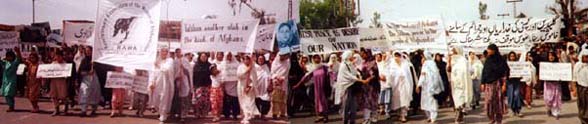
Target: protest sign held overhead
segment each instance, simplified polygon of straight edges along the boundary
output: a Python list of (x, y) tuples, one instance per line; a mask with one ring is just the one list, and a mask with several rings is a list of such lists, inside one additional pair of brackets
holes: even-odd
[(384, 50), (389, 49), (389, 48), (391, 44), (392, 43), (388, 42), (386, 36), (384, 32), (384, 29), (380, 28), (359, 28), (360, 40), (360, 46), (366, 48), (376, 48)]
[(556, 63), (544, 62), (540, 62), (539, 65), (540, 66), (539, 71), (539, 80), (546, 81), (571, 81), (572, 79), (572, 64), (570, 63)]
[(255, 42), (250, 43), (249, 48), (257, 50), (261, 49), (273, 51), (275, 32), (275, 26), (280, 23), (290, 20), (294, 20), (295, 22), (299, 22), (299, 0), (255, 0), (241, 1), (231, 0), (227, 1), (221, 0), (204, 0), (198, 2), (194, 9), (196, 10), (197, 17), (203, 17), (207, 19), (213, 19), (222, 18), (224, 19), (229, 18), (241, 20), (259, 20), (259, 25), (256, 31)]
[(277, 40), (279, 51), (279, 53), (287, 53), (300, 51), (300, 39), (298, 33), (298, 28), (295, 22), (293, 21), (287, 21), (287, 22), (279, 24), (276, 28), (277, 34)]
[(186, 20), (182, 21), (182, 38), (181, 40), (182, 44), (181, 49), (188, 51), (200, 51), (198, 52), (206, 51), (229, 52), (244, 52), (249, 53), (253, 52), (252, 46), (250, 46), (250, 43), (255, 41), (255, 32), (258, 25), (258, 20), (252, 20), (236, 21), (237, 19), (233, 19), (213, 20), (209, 19), (207, 20)]
[(324, 54), (349, 50), (359, 49), (359, 43), (360, 37), (358, 28), (340, 28), (336, 29), (311, 30), (304, 30), (300, 31), (301, 49), (302, 53), (309, 55), (314, 54)]
[(530, 46), (535, 43), (545, 43), (543, 42), (551, 43), (559, 41), (560, 35), (560, 31), (562, 24), (559, 18), (552, 17), (550, 18), (526, 18), (516, 19), (494, 20), (486, 20), (463, 22), (446, 22), (447, 30), (449, 37), (447, 42), (451, 45), (458, 45), (473, 49), (485, 49), (486, 46), (490, 44), (495, 44), (500, 48), (506, 50), (520, 50)]
[(72, 72), (73, 67), (71, 63), (54, 63), (52, 64), (40, 64), (37, 70), (37, 74), (36, 77), (39, 78), (61, 78), (70, 77)]
[(5, 53), (9, 50), (11, 50), (18, 46), (19, 46), (19, 33), (17, 32), (0, 32), (0, 57), (6, 56), (5, 55)]
[(91, 21), (75, 21), (65, 20), (67, 21), (63, 21), (63, 39), (66, 44), (71, 45), (89, 45), (89, 46), (93, 45), (94, 37), (94, 23)]
[(98, 15), (96, 21), (95, 36), (96, 38), (94, 42), (93, 61), (112, 65), (121, 66), (138, 69), (151, 69), (155, 60), (157, 47), (160, 16), (160, 0), (143, 0), (139, 1), (133, 0), (101, 0), (100, 2)]
[(396, 22), (390, 22), (384, 24), (385, 33), (387, 37), (393, 44), (400, 43), (425, 43), (438, 41), (444, 34), (443, 29), (439, 21), (435, 20), (421, 20), (423, 21), (418, 21)]
[(133, 84), (134, 80), (134, 76), (132, 74), (124, 72), (116, 72), (111, 71), (107, 72), (107, 77), (105, 87), (108, 88), (131, 88)]

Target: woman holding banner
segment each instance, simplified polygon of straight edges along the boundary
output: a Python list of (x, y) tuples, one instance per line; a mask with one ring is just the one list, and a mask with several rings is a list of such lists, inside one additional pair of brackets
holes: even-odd
[[(509, 77), (507, 81), (507, 96), (508, 104), (514, 115), (515, 116), (521, 117), (524, 116), (520, 113), (523, 105), (523, 97), (521, 94), (522, 90), (521, 89), (521, 78), (519, 77)], [(510, 52), (508, 55), (508, 61), (515, 62), (513, 61), (517, 61), (517, 56), (515, 52)]]
[[(52, 99), (53, 105), (54, 103), (55, 110), (52, 115), (53, 116), (55, 116), (59, 114), (60, 104), (66, 102), (66, 99), (68, 94), (66, 78), (51, 78), (50, 81), (50, 95)], [(64, 64), (65, 62), (64, 58), (63, 57), (64, 53), (61, 51), (59, 50), (55, 52), (55, 54), (53, 64)], [(67, 110), (66, 113), (64, 114), (67, 114)]]
[[(562, 104), (562, 91), (560, 82), (556, 81), (544, 81), (544, 99), (547, 110), (547, 112), (548, 116), (553, 117), (555, 117), (558, 121), (561, 108)], [(548, 62), (552, 62), (557, 63), (558, 61), (557, 56), (555, 52), (548, 52)]]
[(486, 113), (492, 124), (496, 123), (501, 124), (504, 111), (504, 103), (502, 91), (502, 87), (505, 82), (506, 77), (508, 72), (509, 72), (509, 68), (505, 60), (500, 55), (498, 47), (494, 44), (490, 44), (487, 49), (487, 58), (484, 64), (481, 80), (482, 86), (486, 95), (485, 94)]
[[(112, 107), (110, 117), (112, 118), (116, 116), (123, 116), (123, 109), (125, 98), (125, 97), (127, 94), (127, 92), (125, 88), (112, 88), (112, 99), (111, 103)], [(123, 67), (119, 67), (115, 68), (116, 73), (117, 72), (123, 72)]]

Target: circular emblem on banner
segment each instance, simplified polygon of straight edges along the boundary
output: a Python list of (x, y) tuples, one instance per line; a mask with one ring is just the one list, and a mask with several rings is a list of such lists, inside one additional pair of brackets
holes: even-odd
[(109, 8), (103, 16), (100, 29), (98, 33), (103, 46), (105, 49), (109, 49), (127, 53), (127, 52), (138, 51), (145, 51), (155, 39), (154, 38), (156, 27), (155, 22), (160, 20), (155, 20), (153, 19), (149, 9), (151, 8), (148, 4), (137, 1), (125, 1), (127, 2), (114, 3), (114, 8)]

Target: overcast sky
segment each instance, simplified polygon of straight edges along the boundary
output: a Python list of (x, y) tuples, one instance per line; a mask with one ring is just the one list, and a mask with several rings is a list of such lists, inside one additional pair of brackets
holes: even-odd
[[(361, 17), (364, 18), (364, 23), (359, 26), (367, 26), (372, 15), (376, 11), (382, 13), (382, 21), (407, 20), (414, 20), (422, 18), (439, 18), (449, 20), (468, 20), (478, 18), (478, 4), (479, 0), (361, 0)], [(36, 0), (35, 4), (36, 10), (36, 21), (41, 22), (50, 21), (52, 28), (61, 27), (61, 20), (95, 20), (98, 6), (98, 0)], [(232, 14), (232, 9), (228, 8), (227, 0), (163, 0), (161, 11), (162, 20), (168, 19), (175, 20), (200, 18), (208, 13), (216, 13), (219, 15)], [(0, 0), (0, 23), (13, 25), (22, 24), (30, 24), (32, 21), (32, 0)], [(553, 5), (553, 0), (525, 0), (517, 5), (517, 9), (531, 17), (541, 17), (550, 15), (545, 10), (546, 6)], [(494, 19), (500, 19), (495, 15), (498, 13), (512, 13), (512, 4), (508, 4), (503, 0), (480, 0), (487, 3), (488, 3), (488, 14)], [(271, 6), (277, 6), (272, 2), (260, 2), (260, 0), (253, 0), (255, 4), (260, 5), (265, 4)], [(245, 8), (238, 15), (248, 16), (249, 10)], [(269, 11), (278, 11), (281, 9), (288, 9), (283, 7), (273, 7), (277, 9)], [(580, 6), (588, 6), (585, 2)], [(285, 0), (270, 0), (273, 1), (287, 1)], [(169, 3), (169, 11), (167, 9)]]

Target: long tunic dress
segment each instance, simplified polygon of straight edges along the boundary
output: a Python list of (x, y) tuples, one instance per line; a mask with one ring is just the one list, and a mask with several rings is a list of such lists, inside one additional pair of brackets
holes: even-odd
[(367, 84), (363, 85), (362, 86), (362, 94), (360, 98), (359, 96), (360, 104), (359, 102), (359, 107), (364, 109), (373, 110), (375, 111), (378, 107), (378, 97), (380, 85), (379, 80), (379, 75), (377, 65), (375, 61), (364, 61), (361, 65), (360, 69), (360, 73), (362, 76), (362, 78), (366, 79), (371, 76), (375, 77)]
[(470, 104), (473, 98), (473, 91), (472, 80), (469, 71), (469, 66), (468, 62), (465, 57), (460, 54), (457, 55), (459, 56), (455, 56), (452, 60), (451, 82), (452, 96), (454, 103), (454, 107), (457, 108), (463, 107)]
[(423, 69), (422, 67), (421, 73), (418, 84), (416, 85), (421, 87), (421, 110), (436, 112), (438, 109), (438, 105), (436, 100), (433, 96), (433, 95), (441, 93), (444, 89), (443, 84), (443, 82), (440, 76), (435, 62), (431, 60), (427, 60), (423, 65)]
[(37, 69), (39, 66), (39, 64), (28, 64), (27, 67), (28, 67), (27, 72), (27, 98), (32, 102), (37, 102), (40, 95), (40, 88), (42, 83), (42, 79), (36, 77)]
[(404, 62), (400, 62), (400, 64), (401, 65), (397, 64), (393, 59), (389, 66), (390, 67), (388, 79), (387, 77), (386, 80), (392, 82), (392, 92), (393, 90), (392, 97), (392, 109), (395, 110), (404, 107), (409, 107), (412, 100), (412, 96), (413, 82), (408, 79), (411, 78), (411, 75), (408, 64)]
[(10, 62), (11, 61), (1, 60), (2, 63), (0, 65), (3, 65), (2, 82), (1, 92), (4, 97), (6, 97), (8, 105), (11, 107), (14, 107), (14, 99), (13, 99), (16, 93), (16, 88), (17, 78), (16, 74), (17, 68), (20, 63), (21, 60), (17, 58), (14, 61)]
[[(256, 85), (257, 75), (254, 67), (251, 68), (250, 73), (246, 73), (248, 67), (243, 64), (238, 67), (237, 73), (238, 79), (238, 81), (237, 92), (240, 106), (242, 111), (245, 115), (244, 121), (245, 120), (251, 119), (252, 116), (256, 115), (260, 115), (260, 113), (257, 108), (255, 104), (255, 97), (256, 97), (254, 89), (251, 89), (247, 92), (245, 92), (245, 88), (247, 87), (247, 84), (252, 87)], [(255, 65), (251, 65), (249, 66), (253, 66)]]
[(156, 62), (160, 63), (159, 67), (155, 67), (151, 73), (149, 77), (149, 87), (153, 86), (156, 88), (151, 91), (150, 104), (154, 106), (158, 109), (160, 116), (160, 121), (166, 120), (169, 112), (170, 112), (172, 103), (172, 99), (174, 94), (174, 78), (173, 59), (168, 58), (164, 60), (160, 59)]
[[(80, 105), (96, 105), (103, 100), (102, 94), (101, 93), (100, 84), (98, 81), (97, 75), (95, 74), (88, 74), (91, 70), (92, 72), (91, 65), (91, 58), (90, 58), (85, 57), (82, 61), (80, 65), (81, 65), (79, 70), (81, 79), (81, 82), (79, 92), (79, 99)], [(86, 107), (82, 107), (83, 110)]]
[(328, 67), (325, 65), (321, 65), (310, 71), (312, 72), (308, 74), (303, 77), (301, 81), (309, 80), (310, 77), (314, 83), (314, 96), (315, 112), (318, 114), (326, 114), (323, 112), (327, 112), (328, 107), (327, 100), (327, 94), (331, 92), (329, 91), (325, 91), (328, 89), (326, 89), (329, 84), (330, 79), (329, 81)]

